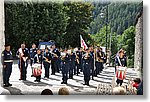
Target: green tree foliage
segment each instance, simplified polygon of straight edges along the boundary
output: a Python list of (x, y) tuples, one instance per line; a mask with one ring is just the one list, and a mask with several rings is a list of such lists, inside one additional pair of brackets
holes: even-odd
[(40, 39), (45, 41), (54, 40), (58, 42), (59, 42), (58, 46), (63, 46), (63, 41), (62, 37), (66, 30), (66, 29), (68, 22), (69, 17), (67, 15), (63, 10), (64, 8), (63, 4), (59, 3), (52, 2), (44, 3), (37, 3), (27, 2), (17, 3), (13, 2), (15, 3), (6, 3), (5, 6), (5, 23), (6, 33), (5, 31), (6, 37), (6, 42), (12, 42), (11, 44), (16, 50), (20, 45), (22, 42), (26, 43), (27, 47), (30, 47), (32, 43), (38, 42), (39, 40)]
[(87, 2), (83, 3), (84, 2), (65, 2), (64, 5), (66, 8), (65, 10), (67, 14), (70, 18), (68, 21), (70, 23), (67, 25), (66, 32), (64, 40), (65, 40), (65, 45), (69, 45), (73, 47), (80, 46), (80, 35), (82, 35), (85, 40), (88, 41), (89, 39), (89, 37), (87, 33), (86, 32), (88, 28), (89, 27), (92, 20), (92, 15), (93, 5), (91, 3)]
[(122, 35), (119, 35), (119, 39), (118, 43), (119, 41), (118, 46), (119, 48), (123, 48), (125, 50), (128, 57), (128, 66), (132, 67), (134, 63), (134, 56), (135, 42), (135, 27), (134, 26), (130, 26), (129, 28), (124, 31)]
[[(112, 33), (115, 32), (120, 35), (121, 34), (122, 34), (124, 30), (131, 26), (134, 26), (135, 20), (136, 17), (138, 13), (143, 6), (143, 4), (138, 2), (132, 2), (134, 3), (130, 2), (95, 2), (94, 5), (95, 5), (95, 9), (93, 11), (94, 17), (93, 15), (94, 19), (94, 20), (91, 24), (91, 28), (89, 29), (89, 33), (94, 34), (95, 34), (102, 28), (106, 25), (106, 5), (108, 5), (108, 25), (110, 25), (111, 31)], [(102, 18), (101, 13), (105, 13), (104, 14)]]

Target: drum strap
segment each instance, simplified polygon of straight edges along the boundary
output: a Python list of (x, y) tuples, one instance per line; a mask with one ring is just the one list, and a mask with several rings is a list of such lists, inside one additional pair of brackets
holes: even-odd
[(119, 56), (117, 56), (118, 61), (121, 66), (122, 66), (121, 62), (119, 58)]

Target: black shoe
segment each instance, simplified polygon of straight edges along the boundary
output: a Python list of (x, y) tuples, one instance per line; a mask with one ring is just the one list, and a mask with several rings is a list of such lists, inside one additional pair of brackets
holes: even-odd
[(23, 79), (18, 79), (21, 80)]
[(87, 85), (85, 82), (83, 85)]
[(67, 84), (67, 82), (64, 82), (64, 84)]
[(9, 85), (7, 84), (5, 84), (4, 87), (9, 87)]
[(34, 75), (31, 75), (31, 77), (34, 77)]
[(34, 82), (38, 82), (38, 80), (34, 80)]
[(8, 83), (9, 86), (12, 86), (12, 84)]
[(64, 84), (64, 82), (61, 82), (61, 84)]

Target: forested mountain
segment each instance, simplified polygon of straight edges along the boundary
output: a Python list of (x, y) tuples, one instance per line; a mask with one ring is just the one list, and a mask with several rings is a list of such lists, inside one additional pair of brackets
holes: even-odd
[[(142, 7), (143, 6), (142, 3), (138, 2), (132, 2), (134, 3), (130, 2), (131, 3), (125, 2), (95, 2), (93, 3), (95, 7), (95, 8), (93, 12), (94, 15), (93, 18), (94, 19), (92, 23), (91, 21), (91, 25), (89, 31), (90, 34), (96, 34), (100, 29), (106, 25), (106, 7), (108, 4), (108, 25), (110, 26), (111, 32), (111, 33), (116, 32), (118, 34), (122, 34), (124, 30), (131, 26), (133, 26), (135, 22), (135, 19), (137, 15)], [(103, 12), (103, 16), (101, 15)]]

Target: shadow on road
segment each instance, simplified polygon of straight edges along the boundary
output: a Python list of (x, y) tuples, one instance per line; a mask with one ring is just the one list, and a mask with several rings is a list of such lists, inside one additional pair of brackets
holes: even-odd
[(37, 83), (29, 81), (27, 80), (28, 81), (23, 81), (24, 84), (28, 86), (44, 86), (49, 85), (47, 86), (51, 86), (53, 85), (42, 82), (35, 82)]
[(21, 92), (21, 90), (15, 87), (4, 87), (5, 89), (9, 91), (11, 95), (23, 95)]

